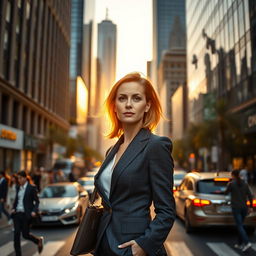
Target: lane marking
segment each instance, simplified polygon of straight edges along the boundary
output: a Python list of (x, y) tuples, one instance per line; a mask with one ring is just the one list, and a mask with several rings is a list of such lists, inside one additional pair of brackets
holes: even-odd
[(165, 243), (165, 247), (167, 251), (168, 255), (174, 256), (178, 256), (182, 255), (187, 256), (193, 256), (192, 252), (190, 250), (185, 243), (185, 242), (180, 241), (182, 242), (170, 241), (172, 242)]
[(40, 254), (37, 252), (32, 255), (35, 256), (52, 256), (56, 254), (59, 250), (65, 243), (65, 241), (55, 241), (51, 242), (48, 242), (44, 244), (44, 247), (42, 253)]
[[(6, 256), (14, 252), (14, 245), (13, 241), (11, 241), (9, 242), (4, 245), (0, 247), (0, 250), (1, 256)], [(21, 241), (21, 247), (28, 243), (28, 241)]]
[(231, 256), (229, 255), (235, 256), (239, 256), (239, 254), (238, 254), (226, 244), (224, 243), (209, 243), (211, 242), (205, 244), (211, 248), (211, 250), (219, 256)]

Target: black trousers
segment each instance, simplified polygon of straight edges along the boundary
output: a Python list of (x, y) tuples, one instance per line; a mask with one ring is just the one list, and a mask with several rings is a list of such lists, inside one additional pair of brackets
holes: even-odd
[(99, 246), (97, 251), (94, 254), (94, 256), (118, 256), (118, 255), (114, 253), (111, 249), (109, 244), (108, 241), (106, 234), (104, 234), (102, 238)]
[(20, 212), (13, 214), (14, 232), (14, 245), (16, 256), (21, 256), (21, 251), (20, 234), (22, 233), (23, 238), (31, 241), (35, 243), (36, 244), (38, 244), (40, 239), (36, 236), (31, 233), (30, 232), (30, 221), (25, 214), (26, 213), (18, 213)]

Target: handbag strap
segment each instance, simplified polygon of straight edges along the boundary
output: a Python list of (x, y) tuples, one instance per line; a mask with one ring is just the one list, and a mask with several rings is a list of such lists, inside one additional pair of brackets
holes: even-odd
[(95, 186), (91, 196), (89, 200), (91, 205), (93, 205), (95, 202), (96, 200), (97, 190)]

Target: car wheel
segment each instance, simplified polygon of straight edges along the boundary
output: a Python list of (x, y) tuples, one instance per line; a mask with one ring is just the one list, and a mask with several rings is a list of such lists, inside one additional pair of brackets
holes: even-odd
[(189, 218), (189, 215), (186, 209), (185, 212), (185, 227), (186, 233), (191, 233), (193, 231), (193, 227), (191, 226)]

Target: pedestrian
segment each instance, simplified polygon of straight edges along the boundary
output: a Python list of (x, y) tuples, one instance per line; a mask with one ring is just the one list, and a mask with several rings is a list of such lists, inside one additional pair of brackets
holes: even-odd
[(49, 174), (47, 170), (43, 167), (40, 167), (41, 178), (40, 181), (40, 188), (42, 189), (47, 186), (50, 182)]
[(30, 184), (26, 171), (19, 171), (17, 174), (19, 185), (17, 188), (17, 191), (13, 207), (12, 213), (14, 225), (14, 245), (16, 256), (21, 256), (21, 252), (20, 235), (22, 233), (24, 239), (27, 239), (37, 244), (38, 252), (41, 253), (43, 249), (43, 237), (38, 237), (30, 233), (30, 225), (33, 218), (35, 218), (38, 212), (39, 200), (37, 192), (36, 186)]
[(18, 178), (16, 174), (12, 174), (10, 178), (9, 186), (8, 188), (7, 201), (7, 205), (9, 209), (11, 209), (14, 203), (16, 195), (16, 192), (18, 184)]
[(6, 208), (6, 203), (8, 191), (8, 184), (9, 180), (7, 175), (6, 175), (5, 171), (1, 171), (0, 174), (0, 218), (2, 218), (2, 213), (4, 213), (7, 219), (9, 224), (11, 224), (11, 217), (9, 213)]
[(245, 181), (247, 184), (248, 182), (248, 171), (246, 167), (247, 166), (243, 166), (243, 168), (241, 169), (239, 174), (241, 179)]
[[(232, 174), (232, 181), (228, 183), (227, 188), (225, 192), (225, 194), (231, 193), (231, 203), (232, 211), (238, 232), (238, 242), (239, 243), (235, 244), (235, 248), (243, 249), (242, 250), (243, 252), (247, 250), (251, 247), (251, 243), (249, 241), (248, 236), (244, 228), (243, 224), (248, 212), (250, 213), (253, 209), (253, 197), (248, 185), (245, 181), (241, 179), (239, 172), (239, 170), (233, 170), (231, 174)], [(250, 203), (250, 207), (248, 209), (247, 203), (247, 199), (249, 199)]]
[(41, 173), (40, 168), (36, 168), (31, 177), (32, 177), (32, 179), (37, 188), (38, 192), (42, 191), (41, 190)]
[[(119, 80), (112, 88), (106, 100), (106, 108), (112, 124), (112, 129), (108, 137), (112, 138), (119, 137), (118, 141), (111, 149), (95, 177), (95, 186), (102, 199), (104, 210), (99, 227), (95, 252), (95, 256), (130, 255), (138, 256), (151, 255), (167, 255), (163, 245), (173, 225), (175, 218), (175, 204), (172, 192), (173, 182), (173, 161), (171, 156), (172, 144), (169, 138), (154, 135), (152, 131), (157, 125), (160, 119), (162, 111), (158, 97), (150, 81), (143, 77), (138, 73), (131, 73)], [(156, 216), (151, 221), (150, 208), (152, 201), (154, 205)]]

